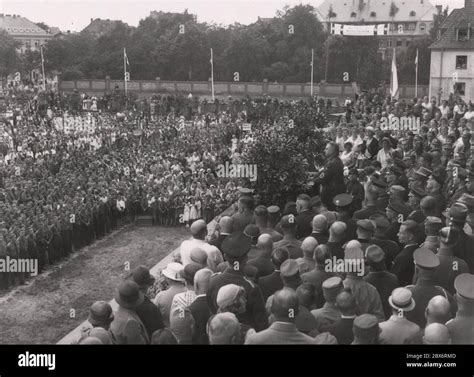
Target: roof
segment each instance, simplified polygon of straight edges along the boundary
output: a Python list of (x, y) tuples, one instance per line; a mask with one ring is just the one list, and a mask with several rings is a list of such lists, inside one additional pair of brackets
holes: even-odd
[(81, 31), (85, 32), (89, 32), (94, 34), (101, 35), (106, 34), (114, 30), (117, 24), (122, 23), (122, 21), (117, 20), (103, 19), (98, 18), (94, 19), (91, 19), (91, 23), (85, 28)]
[[(441, 39), (433, 43), (430, 47), (432, 49), (459, 49), (463, 50), (468, 49), (474, 49), (474, 7), (455, 9), (451, 13), (441, 26), (442, 34)], [(472, 24), (471, 33), (471, 38), (467, 41), (457, 41), (457, 28), (467, 28), (468, 23)]]
[[(328, 22), (328, 15), (331, 7), (336, 16), (331, 18), (331, 22), (372, 22), (376, 23), (387, 22), (393, 22), (424, 21), (428, 22), (433, 21), (434, 15), (438, 13), (437, 8), (431, 4), (429, 0), (325, 0), (317, 9), (319, 15), (320, 21)], [(392, 2), (398, 9), (393, 17), (390, 15), (392, 6)], [(351, 17), (351, 13), (355, 13), (356, 17)]]
[(49, 30), (52, 35), (56, 35), (61, 33), (61, 30), (57, 27), (51, 27), (50, 30)]
[(17, 15), (8, 15), (0, 14), (0, 30), (5, 30), (9, 34), (15, 36), (25, 35), (29, 35), (33, 34), (39, 36), (46, 36), (51, 37), (52, 35), (41, 28), (31, 21), (24, 17)]

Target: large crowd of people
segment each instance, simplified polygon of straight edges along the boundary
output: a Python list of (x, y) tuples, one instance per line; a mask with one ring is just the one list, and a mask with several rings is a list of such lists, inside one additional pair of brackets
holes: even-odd
[[(77, 343), (90, 344), (474, 344), (474, 164), (473, 139), (474, 105), (453, 96), (439, 104), (436, 98), (397, 100), (373, 93), (346, 100), (343, 114), (322, 129), (327, 140), (324, 168), (308, 174), (315, 186), (297, 194), (283, 206), (259, 202), (258, 193), (242, 186), (250, 183), (216, 179), (215, 165), (224, 161), (238, 162), (243, 151), (259, 133), (243, 134), (240, 124), (250, 121), (255, 128), (269, 127), (292, 110), (331, 114), (332, 103), (324, 100), (229, 99), (220, 104), (189, 97), (162, 96), (126, 103), (133, 109), (117, 116), (114, 98), (95, 116), (99, 125), (95, 128), (96, 147), (91, 147), (90, 137), (56, 131), (45, 123), (25, 122), (16, 125), (15, 138), (34, 139), (6, 163), (3, 182), (3, 249), (10, 253), (23, 233), (50, 242), (36, 242), (37, 253), (54, 262), (60, 255), (53, 245), (66, 245), (63, 238), (51, 242), (61, 225), (71, 228), (70, 214), (75, 212), (81, 228), (69, 238), (80, 242), (79, 247), (114, 228), (122, 202), (132, 216), (154, 207), (153, 217), (158, 224), (177, 225), (181, 219), (188, 225), (192, 238), (183, 242), (173, 260), (155, 278), (144, 265), (132, 270), (117, 289), (115, 312), (104, 300), (92, 304), (88, 321)], [(218, 225), (209, 233), (207, 222), (237, 200), (235, 213), (217, 218)], [(416, 119), (408, 130), (406, 122), (391, 123), (394, 118)], [(206, 212), (206, 198), (216, 198), (212, 211)], [(81, 111), (80, 106), (71, 109), (64, 98), (68, 112)], [(159, 211), (164, 200), (167, 211)]]

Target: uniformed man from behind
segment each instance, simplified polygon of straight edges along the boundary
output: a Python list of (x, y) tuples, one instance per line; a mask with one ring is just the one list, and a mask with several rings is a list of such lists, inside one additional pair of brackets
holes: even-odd
[(457, 243), (454, 248), (454, 255), (459, 258), (464, 260), (468, 265), (471, 273), (474, 273), (474, 236), (469, 235), (465, 233), (464, 228), (467, 220), (468, 210), (467, 206), (458, 202), (451, 206), (447, 214), (452, 228), (458, 230), (459, 234), (459, 239)]
[(455, 318), (446, 323), (452, 340), (452, 344), (474, 344), (474, 276), (473, 274), (464, 273), (458, 276), (455, 281), (454, 284), (456, 290), (456, 294), (455, 296), (458, 308)]
[(337, 215), (337, 221), (340, 221), (346, 224), (347, 228), (345, 234), (345, 240), (346, 242), (357, 239), (357, 223), (352, 217), (350, 212), (353, 201), (352, 195), (343, 193), (345, 194), (340, 194), (334, 197), (333, 202), (336, 209)]
[(452, 306), (452, 315), (454, 315), (455, 309), (455, 303), (451, 294), (445, 289), (436, 285), (435, 286), (434, 278), (435, 272), (440, 264), (439, 259), (431, 250), (424, 248), (419, 248), (414, 253), (415, 268), (414, 285), (410, 285), (405, 288), (409, 289), (412, 292), (416, 305), (414, 310), (406, 314), (407, 319), (424, 328), (426, 324), (425, 310), (430, 300), (434, 297), (439, 295), (448, 299)]
[(264, 330), (268, 325), (268, 319), (265, 310), (265, 305), (261, 289), (251, 281), (245, 278), (244, 274), (244, 270), (247, 260), (247, 255), (251, 247), (252, 239), (241, 232), (235, 232), (227, 237), (222, 244), (222, 248), (229, 266), (223, 273), (215, 275), (211, 278), (207, 295), (209, 307), (212, 313), (217, 313), (217, 295), (220, 288), (225, 285), (230, 284), (235, 284), (243, 287), (246, 291), (247, 297), (246, 311), (238, 316), (240, 322), (249, 325), (257, 331)]
[(454, 250), (459, 238), (459, 231), (450, 227), (444, 227), (439, 232), (440, 246), (437, 252), (437, 254), (440, 264), (435, 273), (434, 278), (435, 284), (436, 284), (444, 288), (452, 294), (455, 294), (454, 281), (458, 275), (469, 272), (469, 268), (466, 262), (459, 258), (454, 256)]

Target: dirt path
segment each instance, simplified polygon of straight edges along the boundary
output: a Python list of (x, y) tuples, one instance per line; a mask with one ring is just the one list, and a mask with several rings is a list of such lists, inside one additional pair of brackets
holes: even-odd
[(77, 253), (33, 279), (29, 284), (18, 288), (11, 292), (0, 295), (0, 344), (54, 344), (83, 321), (87, 319), (88, 309), (93, 302), (99, 300), (108, 301), (113, 298), (120, 281), (124, 274), (125, 263), (130, 262), (130, 269), (141, 264), (151, 268), (179, 245), (181, 241), (189, 236), (189, 229), (152, 227), (137, 228), (129, 226), (114, 233)]

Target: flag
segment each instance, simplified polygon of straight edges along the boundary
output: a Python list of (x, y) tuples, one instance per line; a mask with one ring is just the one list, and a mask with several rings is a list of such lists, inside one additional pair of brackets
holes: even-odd
[(417, 71), (418, 69), (419, 55), (419, 51), (417, 48), (416, 55), (415, 64)]
[(130, 65), (127, 54), (126, 55), (126, 51), (124, 47), (124, 58), (126, 62), (127, 66), (128, 66)]
[(394, 47), (392, 63), (391, 72), (390, 93), (392, 97), (393, 98), (397, 100), (399, 99), (399, 95), (398, 76), (396, 62), (396, 50)]

